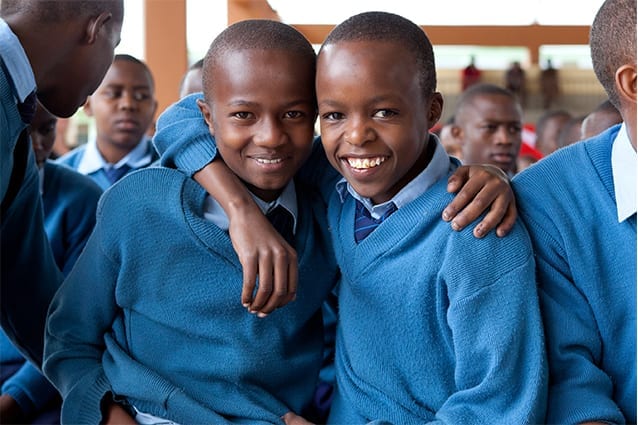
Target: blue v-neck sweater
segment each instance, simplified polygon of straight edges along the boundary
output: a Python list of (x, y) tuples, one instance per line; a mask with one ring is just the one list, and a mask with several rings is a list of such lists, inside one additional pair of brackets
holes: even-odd
[(420, 424), (432, 422), (454, 424), (501, 423), (515, 424), (535, 423), (543, 420), (546, 392), (546, 370), (542, 328), (534, 276), (534, 262), (528, 235), (519, 222), (506, 238), (497, 238), (492, 231), (483, 239), (475, 239), (471, 225), (461, 232), (455, 232), (440, 217), (440, 213), (453, 197), (446, 190), (447, 179), (443, 178), (419, 197), (393, 214), (359, 245), (354, 242), (354, 199), (349, 197), (342, 203), (335, 192), (329, 206), (329, 222), (332, 229), (333, 245), (342, 273), (339, 295), (339, 321), (336, 358), (337, 392), (329, 422), (359, 424), (378, 419), (397, 424)]
[(636, 423), (636, 218), (635, 214), (622, 222), (618, 222), (611, 163), (611, 149), (620, 126), (615, 126), (595, 137), (560, 150), (516, 176), (513, 181), (521, 216), (527, 225), (535, 249), (542, 308), (546, 331), (550, 374), (550, 381), (547, 423), (578, 423), (588, 421), (600, 421), (612, 423)]
[(241, 303), (242, 269), (227, 233), (202, 217), (206, 193), (196, 182), (178, 171), (161, 168), (148, 168), (130, 174), (106, 191), (100, 202), (95, 230), (75, 266), (52, 302), (46, 332), (44, 372), (64, 396), (62, 419), (65, 424), (100, 423), (100, 401), (110, 392), (143, 412), (184, 424), (237, 423), (281, 423), (280, 416), (291, 410), (299, 414), (312, 397), (322, 359), (323, 342), (321, 308), (338, 275), (330, 244), (322, 200), (308, 196), (309, 191), (298, 185), (298, 218), (296, 236), (300, 280), (296, 301), (262, 319), (248, 313)]

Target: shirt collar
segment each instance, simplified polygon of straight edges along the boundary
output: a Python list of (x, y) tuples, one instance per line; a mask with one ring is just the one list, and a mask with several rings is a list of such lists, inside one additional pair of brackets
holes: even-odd
[[(270, 202), (266, 202), (251, 193), (251, 195), (263, 213), (265, 214), (280, 205), (293, 215), (293, 234), (296, 230), (298, 212), (296, 192), (294, 182), (291, 180), (285, 188), (280, 196), (274, 201)], [(220, 204), (212, 196), (207, 196), (204, 208), (204, 217), (215, 224), (222, 230), (227, 231), (229, 227), (228, 218)]]
[(622, 222), (636, 213), (637, 209), (636, 200), (636, 195), (637, 183), (636, 185), (637, 154), (630, 142), (625, 123), (623, 123), (613, 143), (611, 158), (613, 180), (618, 216), (618, 221)]
[(152, 161), (152, 149), (149, 149), (150, 139), (144, 136), (138, 145), (123, 158), (115, 164), (110, 164), (105, 161), (98, 149), (97, 144), (95, 139), (90, 140), (86, 145), (84, 154), (78, 166), (78, 171), (83, 174), (89, 174), (97, 171), (103, 168), (119, 168), (126, 164), (133, 169), (137, 169), (147, 165)]
[(361, 202), (370, 213), (373, 218), (378, 219), (394, 204), (397, 208), (401, 208), (421, 195), (450, 171), (458, 167), (458, 161), (450, 161), (450, 158), (441, 144), (438, 138), (434, 135), (430, 135), (429, 143), (436, 143), (434, 153), (430, 162), (424, 170), (405, 186), (390, 200), (381, 204), (373, 205), (371, 200), (358, 194), (347, 181), (344, 177), (337, 183), (336, 188), (342, 202), (347, 198), (348, 194)]
[(14, 85), (16, 92), (18, 101), (23, 102), (28, 95), (36, 89), (36, 81), (28, 58), (19, 40), (5, 21), (0, 18), (0, 57), (8, 72)]

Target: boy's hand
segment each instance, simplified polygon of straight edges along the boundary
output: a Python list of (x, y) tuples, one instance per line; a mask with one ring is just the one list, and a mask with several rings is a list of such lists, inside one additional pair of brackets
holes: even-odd
[(312, 425), (312, 422), (307, 421), (307, 420), (300, 416), (292, 412), (287, 412), (282, 418), (284, 421), (286, 425)]
[[(280, 307), (295, 299), (297, 286), (297, 256), (296, 252), (273, 227), (261, 211), (257, 210), (250, 214), (234, 214), (229, 223), (229, 233), (234, 248), (243, 267), (243, 282), (241, 300), (242, 304), (252, 313), (257, 313), (259, 317), (263, 317)], [(256, 281), (259, 276), (259, 285), (255, 294)]]
[(449, 179), (447, 190), (451, 193), (458, 193), (449, 205), (444, 210), (442, 216), (445, 221), (451, 221), (451, 225), (454, 230), (460, 230), (479, 217), (484, 211), (488, 210), (487, 214), (475, 228), (473, 233), (475, 237), (480, 238), (484, 236), (491, 230), (496, 228), (497, 236), (502, 237), (508, 234), (514, 226), (517, 214), (514, 195), (507, 176), (501, 169), (491, 165), (460, 166)]

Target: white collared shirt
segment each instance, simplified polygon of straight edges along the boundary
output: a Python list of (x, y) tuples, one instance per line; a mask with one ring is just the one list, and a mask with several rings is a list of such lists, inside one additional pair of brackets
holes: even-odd
[(24, 102), (27, 96), (36, 89), (36, 84), (35, 77), (28, 58), (19, 40), (5, 21), (0, 18), (0, 55), (13, 83), (18, 96), (17, 102)]
[(614, 187), (618, 217), (618, 221), (622, 222), (637, 212), (636, 198), (637, 182), (636, 184), (637, 168), (637, 154), (630, 141), (627, 131), (626, 125), (623, 123), (613, 143), (612, 150), (611, 161)]
[(83, 174), (90, 174), (104, 168), (113, 168), (117, 169), (125, 164), (129, 165), (132, 169), (136, 169), (141, 168), (149, 164), (152, 160), (152, 152), (149, 148), (150, 139), (144, 136), (140, 143), (123, 158), (115, 164), (110, 164), (105, 161), (98, 149), (95, 138), (87, 142), (84, 154), (78, 166), (78, 171)]
[[(251, 193), (251, 195), (263, 213), (265, 214), (269, 212), (279, 205), (280, 205), (293, 215), (293, 234), (296, 233), (297, 216), (298, 214), (296, 192), (294, 182), (291, 180), (276, 200), (271, 202), (266, 202)], [(221, 229), (227, 231), (229, 227), (229, 221), (225, 212), (221, 206), (214, 198), (209, 195), (206, 199), (204, 207), (204, 218), (210, 221)]]

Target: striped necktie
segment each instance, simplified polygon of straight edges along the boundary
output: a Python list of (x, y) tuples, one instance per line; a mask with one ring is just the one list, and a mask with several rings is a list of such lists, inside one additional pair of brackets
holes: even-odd
[(266, 214), (266, 216), (273, 226), (284, 238), (293, 248), (294, 246), (294, 235), (293, 231), (294, 221), (292, 214), (281, 205), (278, 205)]
[(104, 168), (103, 170), (108, 180), (113, 184), (120, 179), (131, 170), (131, 166), (125, 164), (118, 168), (112, 167), (108, 168)]
[(386, 219), (397, 210), (396, 204), (392, 203), (390, 208), (378, 219), (372, 218), (368, 210), (360, 201), (356, 200), (355, 219), (354, 231), (355, 235), (355, 241), (358, 243), (364, 239), (382, 223)]

